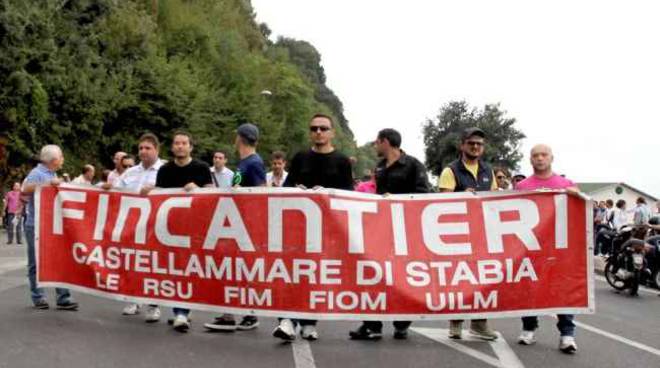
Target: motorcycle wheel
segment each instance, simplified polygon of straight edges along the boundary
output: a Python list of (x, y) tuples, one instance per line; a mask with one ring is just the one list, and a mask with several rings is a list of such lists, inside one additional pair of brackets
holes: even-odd
[(619, 291), (623, 291), (627, 288), (626, 281), (619, 279), (613, 272), (614, 266), (614, 258), (616, 257), (611, 257), (607, 262), (604, 270), (604, 274), (607, 281), (610, 286)]
[(652, 281), (655, 287), (660, 289), (660, 270), (656, 270), (652, 276)]

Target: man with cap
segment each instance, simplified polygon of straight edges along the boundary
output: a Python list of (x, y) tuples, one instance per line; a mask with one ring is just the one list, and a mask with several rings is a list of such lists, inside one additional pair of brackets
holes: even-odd
[[(497, 190), (497, 185), (492, 168), (481, 160), (484, 150), (486, 134), (483, 130), (473, 127), (465, 130), (462, 136), (460, 148), (461, 154), (460, 158), (452, 162), (443, 170), (439, 179), (439, 187), (442, 192), (465, 192), (492, 191)], [(486, 319), (476, 319), (471, 321), (470, 333), (476, 337), (485, 340), (495, 340), (498, 336), (494, 331), (490, 329)], [(451, 320), (450, 324), (449, 337), (455, 339), (461, 339), (463, 320)]]
[[(236, 132), (235, 146), (240, 158), (240, 162), (234, 175), (233, 187), (253, 187), (266, 186), (266, 171), (264, 163), (262, 159), (256, 152), (257, 143), (259, 138), (259, 131), (256, 125), (249, 123), (240, 125)], [(243, 317), (241, 322), (237, 324), (233, 314), (225, 314), (215, 318), (213, 322), (203, 324), (208, 330), (216, 331), (233, 332), (237, 330), (250, 330), (258, 327), (259, 323), (257, 317), (248, 315)]]

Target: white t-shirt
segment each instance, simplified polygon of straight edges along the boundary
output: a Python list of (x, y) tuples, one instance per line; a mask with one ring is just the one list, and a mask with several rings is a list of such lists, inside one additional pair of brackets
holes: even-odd
[(222, 188), (230, 188), (233, 186), (233, 182), (234, 172), (226, 167), (225, 167), (219, 172), (216, 171), (215, 167), (212, 166), (210, 169), (211, 173), (214, 177), (215, 180), (214, 183), (217, 187)]
[(267, 186), (270, 187), (282, 187), (288, 175), (288, 172), (284, 170), (281, 179), (277, 182), (273, 182), (275, 181), (273, 180), (278, 178), (274, 178), (274, 175), (272, 171), (267, 173), (266, 180), (267, 178)]
[(72, 183), (77, 184), (86, 184), (91, 185), (91, 181), (88, 181), (83, 175), (79, 175), (79, 176), (72, 180)]
[(113, 186), (119, 189), (126, 189), (134, 192), (138, 192), (145, 186), (155, 186), (156, 183), (157, 173), (159, 169), (165, 162), (159, 159), (150, 168), (146, 168), (141, 164), (132, 167), (128, 169), (118, 178), (114, 181)]
[(630, 223), (629, 218), (628, 220), (627, 212), (622, 210), (618, 208), (614, 208), (612, 213), (614, 213), (612, 222), (615, 229), (619, 230), (624, 226)]

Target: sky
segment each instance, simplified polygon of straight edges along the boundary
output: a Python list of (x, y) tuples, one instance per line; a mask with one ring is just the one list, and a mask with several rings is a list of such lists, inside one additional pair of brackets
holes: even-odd
[(524, 156), (520, 170), (528, 175), (531, 171), (528, 152), (534, 144), (545, 143), (553, 146), (555, 157), (554, 170), (578, 182), (624, 182), (660, 198), (660, 113), (660, 20), (660, 1), (561, 0), (547, 1), (461, 0), (457, 1), (423, 0), (392, 1), (386, 0), (252, 0), (258, 21), (267, 23), (273, 32), (273, 39), (280, 35), (308, 41), (320, 51), (329, 86), (343, 102), (346, 116), (359, 144), (372, 140), (380, 129), (388, 127), (398, 129), (403, 135), (402, 149), (421, 159), (425, 158), (421, 127), (426, 118), (434, 118), (442, 106), (451, 100), (464, 100), (476, 108), (495, 102), (517, 121), (516, 127), (527, 136), (522, 145)]

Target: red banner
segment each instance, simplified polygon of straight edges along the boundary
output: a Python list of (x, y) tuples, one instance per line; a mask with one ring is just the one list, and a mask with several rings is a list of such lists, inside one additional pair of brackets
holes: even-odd
[(38, 281), (41, 286), (59, 286), (114, 299), (221, 312), (318, 319), (406, 320), (484, 317), (506, 317), (554, 313), (590, 313), (594, 312), (591, 217), (591, 208), (583, 198), (560, 191), (465, 193), (381, 196), (334, 190), (304, 191), (296, 189), (244, 189), (233, 190), (199, 189), (189, 193), (178, 190), (155, 190), (147, 196), (69, 185), (43, 187), (36, 193)]

